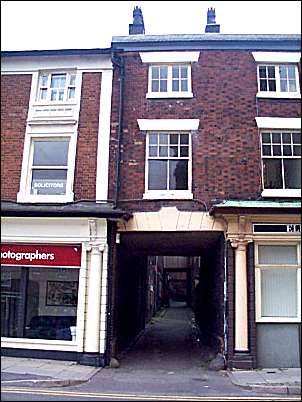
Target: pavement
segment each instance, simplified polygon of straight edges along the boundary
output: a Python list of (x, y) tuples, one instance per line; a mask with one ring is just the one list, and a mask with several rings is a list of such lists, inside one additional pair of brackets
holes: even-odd
[[(104, 368), (80, 365), (75, 362), (40, 359), (9, 357), (1, 356), (1, 386), (17, 386), (57, 387), (78, 385), (89, 381), (97, 373)], [(266, 393), (289, 395), (301, 395), (301, 368), (291, 368), (283, 369), (277, 368), (273, 369), (269, 369), (243, 370), (226, 370), (227, 375), (233, 384), (248, 390)]]
[[(223, 387), (227, 387), (226, 380), (244, 390), (268, 394), (301, 395), (301, 368), (275, 368), (248, 370), (220, 370), (216, 372), (208, 370), (208, 363), (213, 356), (211, 350), (201, 347), (194, 340), (191, 309), (181, 308), (176, 307), (165, 310), (151, 320), (146, 329), (130, 349), (118, 357), (122, 367), (112, 369), (96, 367), (81, 365), (76, 362), (53, 360), (13, 357), (1, 356), (1, 386), (60, 387), (73, 386), (90, 382), (94, 376), (102, 381), (107, 378), (111, 388), (113, 376), (127, 382), (127, 376), (130, 372), (136, 377), (146, 374), (146, 379), (155, 382), (166, 373), (171, 374), (186, 373), (187, 377), (178, 376), (185, 387), (189, 378), (214, 381)], [(172, 387), (172, 376), (170, 377)], [(153, 377), (148, 377), (151, 373)]]

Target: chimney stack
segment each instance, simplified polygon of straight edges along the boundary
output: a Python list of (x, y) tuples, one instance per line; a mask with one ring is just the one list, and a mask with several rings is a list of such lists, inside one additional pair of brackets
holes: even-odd
[(144, 34), (145, 34), (145, 30), (143, 16), (141, 8), (140, 8), (137, 6), (136, 6), (133, 11), (133, 24), (129, 24), (129, 35)]
[(205, 29), (205, 33), (219, 33), (220, 31), (220, 25), (218, 24), (216, 24), (215, 17), (216, 19), (215, 13), (215, 9), (211, 7), (207, 12), (207, 24)]

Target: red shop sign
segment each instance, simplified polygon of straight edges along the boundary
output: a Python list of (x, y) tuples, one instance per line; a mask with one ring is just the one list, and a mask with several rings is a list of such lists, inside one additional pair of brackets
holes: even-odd
[(81, 267), (81, 246), (79, 245), (36, 245), (1, 244), (1, 264), (4, 265), (41, 266), (76, 267)]

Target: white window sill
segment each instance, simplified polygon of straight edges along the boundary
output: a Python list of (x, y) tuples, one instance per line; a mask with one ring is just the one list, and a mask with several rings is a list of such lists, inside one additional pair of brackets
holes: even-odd
[(74, 100), (70, 101), (66, 101), (62, 100), (64, 101), (37, 101), (33, 102), (33, 106), (52, 106), (73, 105), (73, 106), (77, 105), (77, 102)]
[(20, 203), (64, 203), (73, 202), (74, 198), (74, 194), (72, 191), (71, 193), (64, 195), (26, 195), (19, 193), (17, 195), (17, 202)]
[(189, 191), (182, 191), (180, 190), (172, 191), (154, 190), (152, 191), (148, 191), (143, 194), (143, 199), (191, 199), (193, 198), (193, 194)]
[(301, 319), (296, 317), (264, 317), (260, 318), (257, 318), (256, 321), (258, 323), (300, 323), (301, 321)]
[(148, 92), (145, 97), (151, 99), (155, 99), (160, 98), (158, 99), (167, 98), (193, 98), (193, 93), (191, 92), (171, 92), (152, 93)]
[(300, 198), (301, 196), (301, 189), (265, 189), (267, 190), (263, 190), (261, 196), (264, 197), (285, 197)]
[(288, 99), (301, 99), (301, 95), (300, 93), (288, 92), (271, 92), (267, 91), (269, 92), (258, 92), (256, 95), (257, 98), (269, 98)]

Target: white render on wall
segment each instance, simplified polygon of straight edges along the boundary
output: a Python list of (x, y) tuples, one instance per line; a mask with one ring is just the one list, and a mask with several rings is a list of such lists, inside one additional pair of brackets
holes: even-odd
[[(82, 250), (81, 266), (79, 270), (79, 282), (76, 337), (76, 341), (51, 340), (1, 337), (2, 347), (47, 350), (103, 353), (105, 352), (107, 304), (107, 266), (108, 262), (107, 251), (107, 224), (106, 219), (70, 218), (51, 218), (1, 217), (1, 243), (8, 243), (60, 245), (69, 244), (81, 244)], [(99, 248), (101, 264), (95, 264), (91, 254), (91, 249)], [(87, 311), (89, 307), (94, 321), (87, 320)], [(91, 220), (93, 224), (93, 230), (91, 230)], [(95, 306), (100, 306), (98, 311)], [(45, 267), (45, 271), (51, 268)], [(94, 276), (90, 277), (92, 271)], [(89, 298), (92, 302), (88, 303)]]

